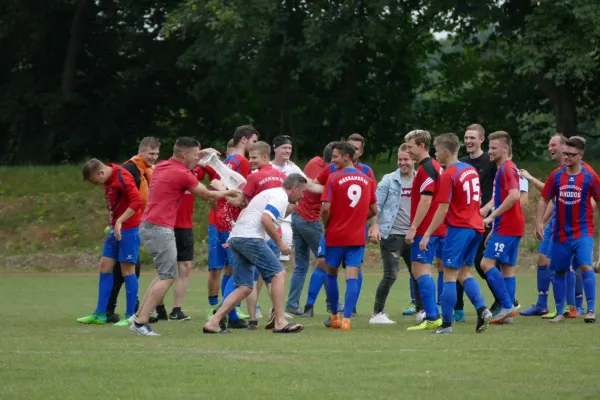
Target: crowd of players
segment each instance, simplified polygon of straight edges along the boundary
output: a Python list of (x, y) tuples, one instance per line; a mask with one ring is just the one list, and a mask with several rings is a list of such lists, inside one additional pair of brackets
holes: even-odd
[[(257, 297), (265, 282), (273, 304), (265, 328), (277, 333), (297, 333), (305, 326), (287, 321), (295, 316), (313, 317), (317, 295), (325, 287), (327, 309), (331, 316), (324, 324), (332, 329), (350, 330), (362, 286), (362, 266), (367, 241), (380, 244), (384, 275), (377, 289), (371, 324), (394, 324), (385, 311), (385, 303), (403, 258), (410, 272), (411, 302), (404, 315), (416, 314), (417, 322), (407, 330), (453, 333), (453, 323), (464, 322), (463, 299), (465, 292), (477, 312), (476, 332), (483, 332), (491, 324), (512, 323), (518, 311), (515, 270), (520, 240), (526, 227), (521, 204), (527, 201), (528, 181), (542, 192), (534, 230), (541, 241), (538, 258), (538, 303), (520, 315), (538, 315), (556, 322), (583, 314), (583, 294), (588, 302), (584, 320), (594, 323), (596, 282), (592, 264), (594, 226), (593, 208), (600, 197), (600, 178), (582, 159), (586, 141), (579, 137), (552, 136), (548, 147), (552, 160), (559, 164), (544, 184), (511, 162), (512, 142), (508, 133), (500, 131), (488, 135), (489, 152), (482, 151), (486, 131), (478, 124), (467, 127), (464, 140), (468, 156), (459, 160), (460, 139), (451, 133), (432, 138), (426, 130), (408, 132), (398, 152), (398, 168), (377, 183), (372, 169), (360, 162), (366, 141), (358, 133), (327, 145), (322, 156), (312, 158), (303, 171), (290, 160), (292, 141), (287, 135), (273, 139), (274, 160), (268, 143), (259, 141), (259, 132), (249, 125), (237, 127), (223, 163), (247, 179), (242, 191), (226, 189), (216, 172), (200, 160), (215, 149), (202, 149), (195, 139), (178, 138), (171, 158), (154, 166), (159, 154), (159, 140), (149, 137), (141, 141), (138, 154), (121, 166), (90, 159), (82, 170), (84, 180), (104, 186), (111, 221), (101, 258), (97, 308), (91, 315), (77, 319), (79, 323), (127, 325), (136, 335), (157, 336), (149, 324), (163, 320), (190, 320), (181, 308), (188, 285), (194, 251), (192, 224), (195, 196), (210, 202), (208, 237), (208, 309), (204, 333), (229, 333), (231, 329), (257, 329), (262, 314)], [(157, 273), (142, 301), (138, 302), (139, 254), (140, 241), (153, 258)], [(489, 309), (470, 270), (474, 265), (496, 299)], [(289, 260), (293, 245), (295, 262), (286, 305), (284, 264)], [(300, 308), (300, 298), (309, 268), (311, 251), (318, 261), (310, 276), (306, 305)], [(124, 282), (126, 290), (126, 311), (122, 318), (115, 313), (118, 293)], [(340, 265), (345, 269), (346, 287), (344, 303), (340, 302), (338, 275)], [(174, 307), (169, 315), (164, 307), (164, 296), (174, 283)], [(552, 282), (557, 311), (549, 312), (547, 297)], [(434, 263), (438, 271), (437, 286), (430, 271)], [(246, 299), (248, 315), (239, 306)], [(433, 144), (436, 159), (429, 155)], [(209, 180), (210, 189), (200, 182)]]

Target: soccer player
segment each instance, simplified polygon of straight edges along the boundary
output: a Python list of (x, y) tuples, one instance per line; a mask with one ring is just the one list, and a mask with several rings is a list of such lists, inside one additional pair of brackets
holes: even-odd
[[(509, 148), (512, 144), (509, 134), (503, 131), (493, 132), (489, 137), (489, 152), (491, 160), (497, 164), (497, 172), (494, 182), (494, 209), (489, 216), (484, 219), (484, 226), (493, 223), (493, 229), (488, 237), (484, 254), (481, 265), (494, 294), (499, 298), (501, 309), (494, 314), (491, 323), (499, 323), (508, 318), (516, 315), (517, 310), (514, 305), (516, 288), (516, 280), (514, 268), (518, 255), (518, 247), (524, 232), (525, 221), (521, 210), (520, 201), (519, 173), (513, 162), (509, 160)], [(496, 267), (496, 262), (500, 263), (501, 273)]]
[[(140, 194), (142, 201), (141, 214), (144, 211), (147, 200), (149, 183), (151, 179), (155, 162), (158, 159), (160, 144), (159, 140), (153, 137), (144, 137), (140, 142), (138, 149), (138, 154), (125, 162), (122, 167), (130, 173), (133, 177)], [(121, 318), (115, 312), (118, 296), (124, 281), (119, 261), (113, 270), (113, 287), (109, 299), (107, 309), (107, 322), (117, 323)], [(135, 266), (135, 273), (138, 279), (140, 275), (140, 261), (139, 257)], [(136, 304), (135, 311), (137, 311), (140, 302), (136, 299)]]
[(442, 323), (436, 303), (436, 285), (430, 273), (431, 267), (439, 240), (446, 235), (446, 227), (444, 223), (432, 233), (426, 251), (421, 250), (419, 246), (422, 237), (425, 233), (438, 206), (437, 196), (442, 170), (440, 164), (429, 156), (429, 148), (432, 140), (429, 132), (422, 130), (415, 130), (408, 133), (404, 138), (407, 145), (407, 152), (418, 166), (413, 183), (413, 189), (411, 195), (411, 228), (405, 237), (405, 242), (411, 246), (412, 273), (418, 285), (425, 314), (425, 318), (414, 326), (406, 329), (410, 331), (425, 330), (434, 330), (440, 327)]
[(99, 266), (100, 270), (98, 300), (95, 312), (85, 317), (78, 318), (77, 322), (85, 324), (105, 324), (107, 320), (106, 312), (109, 298), (113, 286), (114, 276), (112, 271), (116, 262), (120, 262), (126, 288), (126, 309), (125, 318), (115, 324), (117, 326), (128, 326), (127, 318), (134, 315), (139, 286), (135, 268), (139, 255), (140, 239), (138, 229), (140, 222), (141, 209), (143, 202), (139, 191), (131, 174), (122, 167), (112, 163), (105, 164), (96, 159), (91, 159), (85, 163), (82, 172), (83, 179), (97, 185), (103, 185), (109, 211), (111, 228), (106, 236)]
[(227, 157), (234, 153), (235, 152), (234, 141), (235, 140), (231, 139), (227, 143), (225, 156)]
[(265, 281), (270, 284), (270, 292), (274, 310), (274, 317), (266, 327), (276, 333), (296, 333), (303, 330), (304, 325), (288, 323), (284, 315), (284, 297), (285, 271), (278, 258), (266, 243), (270, 239), (274, 241), (282, 253), (289, 253), (290, 249), (277, 233), (277, 226), (285, 218), (289, 203), (295, 204), (301, 197), (306, 187), (306, 179), (298, 174), (292, 174), (284, 180), (283, 187), (264, 190), (252, 199), (234, 226), (228, 241), (234, 261), (234, 268), (233, 279), (236, 289), (228, 295), (221, 306), (203, 328), (203, 333), (230, 333), (220, 325), (226, 314), (251, 293), (254, 285), (254, 269), (258, 268)]
[(481, 197), (480, 183), (478, 172), (473, 167), (466, 163), (458, 161), (458, 153), (460, 146), (459, 138), (452, 133), (439, 135), (434, 142), (437, 160), (447, 167), (441, 177), (438, 195), (439, 205), (428, 228), (420, 242), (420, 250), (425, 251), (432, 235), (445, 219), (447, 226), (447, 236), (442, 251), (442, 259), (444, 271), (444, 278), (443, 289), (441, 296), (442, 316), (443, 322), (441, 326), (434, 331), (438, 334), (447, 334), (452, 333), (453, 312), (457, 298), (457, 280), (459, 280), (476, 310), (478, 318), (476, 332), (484, 332), (493, 316), (486, 306), (478, 284), (470, 273), (470, 269), (473, 265), (476, 253), (484, 231), (482, 218), (479, 213)]
[[(208, 284), (211, 309), (208, 313), (209, 317), (216, 307), (214, 287), (218, 287), (219, 278), (223, 270), (220, 286), (223, 294), (228, 281), (232, 275), (230, 251), (222, 246), (226, 243), (233, 224), (242, 210), (223, 199), (216, 203), (215, 208), (209, 214), (208, 241), (208, 259), (209, 279)], [(236, 128), (233, 137), (234, 152), (225, 158), (223, 163), (246, 178), (250, 172), (250, 165), (246, 157), (251, 145), (258, 140), (259, 132), (251, 126), (245, 125)], [(206, 167), (207, 173), (212, 177), (211, 181), (219, 178), (215, 171), (210, 167)], [(248, 315), (243, 314), (238, 307), (237, 313), (240, 319), (247, 319)]]
[(559, 322), (564, 320), (564, 304), (566, 292), (566, 275), (573, 257), (573, 265), (578, 266), (581, 272), (583, 286), (586, 297), (588, 310), (584, 318), (585, 322), (591, 323), (596, 321), (595, 308), (596, 280), (592, 266), (592, 262), (594, 238), (593, 199), (597, 204), (600, 200), (600, 177), (588, 166), (584, 167), (581, 160), (585, 151), (585, 142), (576, 136), (566, 140), (563, 147), (564, 165), (553, 171), (545, 184), (538, 207), (536, 222), (536, 235), (540, 241), (544, 237), (543, 216), (550, 200), (554, 198), (555, 210), (555, 220), (552, 238), (551, 261), (551, 269), (555, 271), (553, 283), (557, 314), (551, 321)]
[(140, 235), (146, 249), (153, 258), (156, 266), (157, 276), (151, 283), (138, 312), (137, 317), (129, 319), (133, 324), (129, 327), (134, 333), (145, 336), (157, 336), (148, 323), (151, 312), (162, 299), (175, 280), (178, 268), (177, 259), (177, 251), (174, 230), (178, 209), (185, 191), (189, 191), (196, 196), (206, 200), (216, 200), (226, 197), (232, 197), (237, 194), (233, 191), (211, 191), (204, 187), (191, 172), (201, 157), (216, 150), (210, 149), (200, 150), (200, 145), (196, 140), (185, 137), (179, 137), (174, 146), (173, 155), (169, 160), (159, 163), (155, 169), (151, 183), (147, 205), (143, 215), (140, 227)]
[[(325, 231), (327, 276), (326, 289), (332, 311), (331, 323), (326, 322), (326, 326), (336, 329), (350, 330), (350, 319), (359, 296), (358, 280), (359, 270), (363, 261), (366, 242), (366, 238), (363, 230), (367, 220), (378, 214), (375, 193), (375, 183), (353, 166), (354, 148), (349, 142), (338, 142), (333, 147), (332, 160), (338, 171), (330, 175), (327, 181), (321, 198), (322, 202), (321, 217)], [(347, 285), (345, 297), (344, 318), (340, 321), (338, 311), (339, 292), (337, 276), (339, 265), (345, 263)]]
[[(405, 243), (405, 236), (410, 228), (410, 208), (412, 186), (415, 173), (414, 168), (414, 161), (406, 151), (407, 145), (403, 142), (398, 151), (398, 168), (395, 172), (385, 175), (377, 186), (376, 195), (379, 214), (379, 223), (370, 225), (369, 238), (372, 242), (380, 243), (380, 249), (383, 266), (383, 276), (377, 288), (373, 312), (369, 324), (395, 324), (384, 311), (385, 304), (391, 288), (397, 278), (400, 256), (403, 259), (410, 273), (412, 269), (411, 263), (410, 246)], [(418, 289), (414, 289), (415, 283), (411, 273), (409, 283), (412, 302), (402, 315), (411, 315), (422, 309)]]
[[(306, 191), (303, 197), (298, 203), (295, 211), (292, 215), (292, 227), (295, 252), (294, 257), (295, 264), (290, 285), (286, 310), (295, 310), (300, 308), (300, 299), (310, 262), (310, 251), (318, 258), (319, 241), (324, 231), (320, 218), (321, 195)], [(309, 179), (313, 179), (331, 162), (332, 150), (335, 142), (331, 142), (324, 148), (322, 157), (318, 156), (311, 159), (304, 168), (304, 175)], [(313, 300), (310, 307), (305, 307), (302, 314), (305, 318), (311, 316)], [(317, 288), (317, 294), (322, 285)], [(321, 269), (323, 276), (325, 271)]]

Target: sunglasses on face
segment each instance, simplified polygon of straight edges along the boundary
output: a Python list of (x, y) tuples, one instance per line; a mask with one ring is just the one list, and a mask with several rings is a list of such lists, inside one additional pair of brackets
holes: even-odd
[(575, 157), (575, 156), (580, 154), (579, 152), (575, 153), (567, 152), (562, 152), (563, 156), (568, 158)]

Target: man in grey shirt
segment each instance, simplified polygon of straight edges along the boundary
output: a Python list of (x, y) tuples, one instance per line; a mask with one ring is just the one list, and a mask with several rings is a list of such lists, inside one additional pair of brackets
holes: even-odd
[[(411, 272), (411, 266), (410, 245), (406, 244), (404, 239), (410, 228), (410, 217), (412, 184), (414, 177), (414, 161), (405, 150), (404, 143), (398, 151), (398, 169), (392, 173), (385, 175), (378, 185), (376, 194), (378, 207), (380, 213), (379, 224), (372, 224), (369, 230), (370, 241), (379, 242), (384, 272), (383, 277), (377, 288), (373, 314), (370, 320), (370, 324), (395, 324), (384, 311), (386, 300), (390, 290), (397, 277), (400, 257), (402, 257)], [(403, 315), (413, 315), (417, 309), (421, 309), (419, 292), (415, 282), (411, 277), (411, 295), (415, 304), (406, 309)]]

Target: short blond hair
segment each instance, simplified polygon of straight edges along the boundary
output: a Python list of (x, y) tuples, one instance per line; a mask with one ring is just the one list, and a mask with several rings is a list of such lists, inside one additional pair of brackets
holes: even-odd
[(425, 149), (429, 149), (431, 144), (431, 136), (429, 132), (424, 130), (414, 130), (406, 134), (404, 138), (406, 143), (407, 142), (414, 139), (415, 144), (419, 145), (424, 144)]
[(140, 142), (139, 146), (138, 151), (141, 152), (147, 148), (154, 149), (158, 149), (160, 146), (160, 142), (157, 138), (149, 136), (150, 137), (144, 137)]
[(405, 152), (407, 151), (408, 145), (406, 143), (402, 143), (399, 148), (399, 152)]
[(510, 136), (507, 132), (503, 131), (498, 131), (491, 133), (488, 138), (489, 141), (494, 140), (500, 140), (504, 141), (507, 146), (511, 147), (512, 145), (512, 140)]
[(485, 131), (483, 127), (479, 124), (470, 124), (466, 129), (466, 131), (476, 131), (481, 137), (485, 137)]
[(347, 141), (356, 141), (361, 143), (362, 149), (364, 149), (365, 144), (365, 140), (363, 136), (357, 133), (352, 133), (347, 139)]
[(434, 141), (434, 147), (441, 147), (444, 149), (448, 150), (451, 154), (456, 155), (460, 148), (460, 141), (457, 135), (453, 133), (446, 133), (436, 137)]
[(271, 148), (269, 144), (263, 141), (258, 141), (251, 145), (250, 150), (251, 152), (254, 151), (258, 152), (261, 155), (268, 155), (270, 159), (271, 149)]
[(104, 167), (104, 163), (103, 163), (99, 160), (95, 158), (92, 158), (85, 163), (82, 169), (82, 177), (84, 181), (89, 181), (91, 177), (95, 175)]

